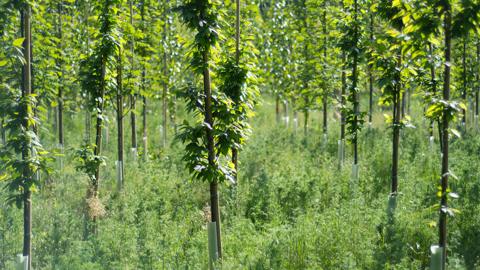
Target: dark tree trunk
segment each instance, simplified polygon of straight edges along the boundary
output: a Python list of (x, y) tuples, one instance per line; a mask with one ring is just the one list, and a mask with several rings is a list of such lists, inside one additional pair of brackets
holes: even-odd
[(304, 133), (305, 139), (307, 139), (308, 131), (309, 114), (309, 111), (308, 110), (304, 110)]
[[(168, 73), (168, 59), (167, 52), (165, 49), (163, 56), (164, 68), (163, 66), (164, 76), (163, 88), (162, 97), (162, 143), (164, 148), (166, 147), (167, 143), (167, 130), (168, 132), (167, 125), (168, 121), (167, 116), (168, 118), (167, 114), (168, 110), (167, 111), (168, 101), (167, 99), (168, 95), (168, 82), (167, 84), (169, 74)], [(166, 31), (166, 29), (164, 26), (164, 31)]]
[(409, 115), (411, 114), (411, 90), (407, 88), (406, 90), (405, 88), (406, 93), (406, 97), (407, 109), (406, 114)]
[(117, 98), (116, 103), (117, 115), (117, 149), (118, 159), (119, 173), (121, 178), (121, 182), (119, 184), (119, 188), (122, 189), (124, 182), (124, 163), (123, 165), (124, 157), (124, 132), (123, 119), (124, 115), (123, 110), (123, 80), (122, 75), (123, 71), (122, 52), (121, 46), (119, 47), (117, 69)]
[(346, 118), (344, 110), (344, 108), (346, 104), (346, 100), (347, 78), (345, 69), (346, 63), (346, 57), (344, 51), (342, 54), (342, 61), (343, 65), (341, 75), (342, 86), (341, 87), (341, 119), (340, 134), (340, 138), (343, 142), (345, 139), (345, 132)]
[(136, 96), (137, 95), (133, 94), (131, 95), (130, 96), (130, 106), (131, 134), (131, 147), (133, 151), (135, 151), (134, 155), (136, 155), (137, 147), (138, 147), (137, 143), (136, 124)]
[[(392, 165), (391, 194), (395, 195), (398, 191), (398, 174), (399, 152), (400, 130), (400, 123), (401, 119), (400, 110), (400, 106), (402, 98), (401, 89), (402, 85), (401, 84), (401, 77), (399, 72), (397, 72), (396, 77), (397, 83), (395, 89), (393, 100), (393, 130), (392, 153)], [(397, 64), (400, 69), (402, 61), (402, 57), (400, 51), (397, 56)]]
[(323, 133), (325, 136), (328, 132), (328, 102), (327, 100), (328, 96), (326, 93), (323, 98)]
[[(374, 89), (373, 85), (374, 81), (373, 74), (373, 69), (372, 64), (369, 63), (368, 66), (369, 87), (369, 105), (368, 122), (370, 126), (372, 124), (373, 112), (373, 93)], [(374, 18), (373, 13), (370, 13), (370, 42), (374, 42)]]
[[(131, 146), (133, 153), (135, 159), (136, 157), (138, 145), (137, 145), (136, 122), (136, 95), (132, 92), (134, 92), (134, 89), (132, 89), (130, 97), (130, 108), (131, 130)], [(131, 54), (130, 57), (130, 69), (133, 70), (134, 66), (134, 54), (135, 52), (134, 45), (135, 47), (134, 38), (132, 35), (130, 42), (130, 50)], [(133, 0), (129, 0), (130, 18), (130, 23), (132, 27), (134, 27), (133, 22), (134, 24), (133, 11)], [(131, 77), (134, 74), (130, 74)], [(134, 88), (134, 86), (131, 87)]]
[[(58, 142), (61, 148), (64, 144), (63, 115), (64, 108), (63, 97), (63, 90), (64, 86), (63, 75), (64, 71), (63, 66), (63, 60), (59, 59), (57, 64), (60, 71), (59, 73), (58, 104)], [(59, 40), (61, 44), (58, 46), (62, 47), (63, 42), (62, 21), (62, 3), (58, 3), (58, 14), (59, 18), (58, 33)]]
[[(84, 22), (85, 26), (86, 44), (86, 50), (88, 51), (90, 48), (90, 39), (88, 34), (89, 32), (89, 14), (89, 9), (88, 2), (84, 2)], [(85, 141), (88, 145), (91, 141), (91, 113), (86, 109), (85, 112)], [(90, 105), (88, 105), (88, 100), (90, 100), (90, 95), (91, 94), (87, 93), (87, 101), (85, 104), (85, 108), (86, 108)]]
[(24, 200), (23, 204), (24, 210), (24, 226), (23, 249), (23, 256), (28, 256), (27, 269), (32, 269), (32, 263), (31, 252), (32, 246), (31, 242), (32, 222), (32, 210), (31, 191), (28, 189), (24, 191)]
[[(210, 71), (208, 65), (203, 70), (204, 89), (205, 101), (205, 121), (209, 126), (209, 128), (206, 128), (206, 134), (208, 154), (208, 160), (209, 164), (213, 169), (216, 165), (215, 160), (214, 139), (213, 130), (212, 131), (214, 125), (213, 118), (211, 102), (211, 92)], [(210, 185), (211, 209), (211, 221), (216, 223), (216, 227), (218, 246), (218, 255), (220, 259), (222, 256), (221, 233), (220, 218), (220, 214), (218, 194), (218, 179), (212, 179)], [(209, 60), (209, 52), (204, 50), (203, 55), (203, 62), (208, 64)]]
[[(236, 26), (235, 41), (236, 47), (235, 56), (236, 64), (239, 65), (240, 61), (240, 9), (240, 0), (236, 0)], [(238, 149), (234, 147), (233, 146), (231, 150), (232, 152), (232, 162), (234, 165), (235, 173), (234, 177), (236, 182), (238, 179)]]
[[(355, 133), (352, 140), (353, 145), (354, 165), (358, 164), (358, 125), (359, 107), (359, 103), (357, 90), (358, 76), (357, 70), (358, 66), (358, 52), (354, 52), (353, 55), (352, 79), (352, 89), (354, 97), (353, 99), (354, 125)], [(355, 23), (357, 22), (358, 12), (358, 1), (356, 0), (354, 2), (354, 19)], [(357, 42), (358, 40), (358, 32), (359, 30), (357, 26), (355, 26), (354, 36), (355, 34), (354, 40)], [(358, 47), (356, 42), (355, 47)]]
[[(441, 182), (441, 202), (439, 214), (440, 214), (439, 223), (439, 246), (443, 248), (443, 254), (442, 269), (446, 269), (445, 266), (447, 251), (446, 253), (447, 245), (447, 215), (445, 210), (448, 207), (447, 202), (447, 195), (449, 172), (449, 133), (448, 131), (449, 127), (448, 110), (444, 110), (442, 121), (443, 152), (442, 159)], [(445, 1), (444, 27), (445, 31), (445, 63), (451, 63), (451, 38), (452, 10), (449, 1)], [(447, 101), (450, 99), (450, 64), (445, 64), (443, 94), (443, 99)]]
[[(325, 137), (328, 132), (328, 93), (327, 89), (324, 89), (323, 102), (323, 133)], [(327, 15), (326, 8), (326, 2), (324, 2), (323, 23), (323, 34), (324, 38), (323, 43), (323, 61), (326, 65), (327, 61), (327, 20), (326, 13)]]
[(236, 29), (235, 38), (236, 42), (235, 59), (238, 66), (240, 59), (240, 0), (236, 0)]
[(276, 119), (276, 123), (279, 124), (280, 120), (280, 98), (279, 94), (276, 94), (275, 101), (275, 107)]
[[(103, 127), (104, 107), (104, 100), (106, 84), (105, 80), (106, 74), (106, 65), (107, 59), (104, 57), (102, 58), (101, 77), (100, 94), (96, 102), (97, 109), (96, 122), (96, 136), (94, 148), (94, 156), (101, 156), (102, 141), (102, 137), (103, 135), (102, 131)], [(98, 192), (100, 180), (100, 167), (98, 166), (95, 172), (95, 178), (92, 184), (92, 189), (89, 194), (93, 197), (98, 197)], [(96, 228), (93, 230), (96, 231)], [(95, 222), (95, 218), (93, 221)]]
[[(435, 64), (432, 62), (430, 65), (430, 70), (432, 93), (434, 95), (436, 95), (437, 90), (436, 73), (435, 68)], [(434, 122), (435, 121), (431, 120), (430, 127), (430, 137), (433, 137), (434, 133)], [(429, 50), (430, 56), (433, 60), (433, 46), (430, 42), (429, 44)]]
[[(163, 81), (162, 104), (162, 144), (165, 149), (167, 142), (167, 136), (168, 128), (167, 130), (168, 120), (168, 96), (169, 78), (168, 61), (168, 57), (167, 46), (164, 46), (163, 59), (163, 73), (164, 77)], [(165, 20), (163, 26), (163, 40), (165, 45), (167, 41), (167, 31), (170, 31), (167, 28), (168, 20)], [(168, 6), (169, 0), (166, 0), (166, 6), (164, 6), (163, 14), (164, 18), (167, 18)], [(159, 1), (160, 5), (163, 1)]]
[[(25, 4), (21, 9), (21, 22), (22, 34), (24, 38), (23, 47), (24, 58), (25, 60), (22, 70), (22, 98), (25, 103), (23, 110), (24, 110), (23, 114), (26, 116), (31, 106), (30, 102), (26, 101), (30, 97), (32, 88), (31, 57), (32, 53), (31, 48), (32, 41), (31, 36), (31, 9), (30, 4)], [(29, 165), (23, 169), (23, 175), (24, 179), (23, 188), (24, 225), (23, 244), (23, 256), (28, 256), (28, 269), (30, 270), (32, 261), (31, 254), (32, 247), (31, 246), (32, 222), (31, 193), (30, 188), (33, 180)], [(25, 161), (29, 160), (30, 156), (30, 151), (29, 147), (24, 147), (22, 154), (22, 159)], [(30, 128), (26, 117), (22, 124), (25, 130), (29, 130)]]
[(479, 111), (479, 101), (480, 83), (480, 38), (477, 42), (476, 50), (477, 56), (477, 66), (476, 79), (477, 85), (475, 93), (475, 115), (476, 121), (478, 121)]
[(144, 159), (147, 160), (148, 158), (148, 138), (147, 119), (147, 97), (145, 96), (143, 96), (143, 108), (142, 113), (143, 131), (143, 141)]
[[(87, 110), (86, 109), (85, 116), (85, 140), (87, 144), (90, 144), (91, 138), (91, 115), (89, 111)], [(87, 98), (88, 99), (90, 99), (89, 95)]]

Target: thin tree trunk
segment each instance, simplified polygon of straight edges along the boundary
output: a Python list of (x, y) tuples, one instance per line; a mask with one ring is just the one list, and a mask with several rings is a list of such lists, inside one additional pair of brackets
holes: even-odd
[[(211, 103), (211, 91), (210, 72), (208, 64), (209, 60), (209, 52), (204, 50), (203, 55), (203, 62), (207, 65), (203, 71), (204, 86), (205, 104), (205, 122), (210, 126), (206, 130), (206, 134), (208, 153), (208, 158), (209, 166), (215, 167), (215, 152), (214, 148), (213, 125), (214, 127), (213, 119)], [(220, 214), (218, 194), (218, 179), (212, 179), (210, 186), (211, 208), (211, 221), (216, 223), (217, 238), (218, 244), (218, 255), (220, 259), (222, 256), (221, 233), (220, 218)]]
[(411, 91), (408, 87), (406, 90), (405, 88), (406, 93), (406, 97), (407, 101), (406, 100), (407, 105), (407, 109), (406, 113), (407, 115), (411, 115)]
[(91, 138), (91, 116), (89, 111), (87, 110), (85, 114), (85, 139), (87, 144), (90, 144)]
[(341, 83), (341, 98), (340, 96), (341, 103), (341, 107), (340, 111), (341, 115), (340, 132), (340, 146), (338, 147), (341, 147), (339, 166), (341, 167), (343, 165), (345, 154), (345, 136), (346, 116), (344, 110), (346, 103), (347, 78), (345, 69), (346, 61), (346, 57), (345, 52), (342, 52), (342, 62)]
[(238, 66), (240, 59), (240, 0), (236, 0), (236, 29), (235, 38), (236, 44), (235, 57), (236, 63)]
[(476, 121), (478, 121), (479, 111), (479, 102), (480, 82), (480, 39), (478, 39), (476, 48), (477, 58), (477, 66), (476, 79), (477, 85), (475, 93), (475, 115)]
[[(442, 269), (446, 269), (445, 265), (447, 253), (447, 215), (445, 210), (447, 209), (447, 195), (449, 172), (449, 131), (448, 133), (449, 125), (449, 112), (446, 108), (443, 113), (442, 122), (443, 149), (441, 177), (441, 202), (439, 214), (440, 214), (439, 223), (439, 246), (443, 248), (443, 254)], [(445, 62), (443, 94), (443, 99), (448, 102), (450, 98), (450, 71), (451, 51), (451, 33), (452, 13), (450, 3), (446, 0), (445, 5), (444, 25), (445, 33)]]
[[(141, 82), (143, 95), (142, 96), (143, 103), (142, 117), (143, 131), (143, 135), (142, 139), (143, 143), (144, 160), (147, 161), (148, 159), (148, 147), (147, 112), (147, 106), (146, 85), (146, 74), (145, 57), (142, 60), (142, 65)], [(141, 19), (141, 27), (142, 33), (146, 34), (145, 17), (145, 1), (140, 1), (141, 7), (140, 11)], [(146, 51), (142, 49), (141, 54), (142, 58), (146, 56)], [(148, 42), (144, 40), (145, 44)]]
[[(352, 55), (354, 56), (353, 60), (352, 75), (352, 89), (354, 97), (353, 107), (354, 115), (354, 125), (355, 133), (352, 140), (353, 144), (354, 160), (354, 165), (358, 165), (358, 132), (357, 128), (358, 124), (359, 106), (358, 95), (356, 88), (357, 88), (358, 74), (357, 75), (358, 59), (358, 53), (356, 52)], [(354, 2), (354, 21), (357, 22), (358, 12), (358, 1), (356, 0)], [(358, 31), (359, 31), (357, 26), (355, 26), (354, 36), (355, 35), (354, 39), (357, 43), (358, 37)], [(357, 46), (357, 44), (354, 45)]]
[(323, 98), (323, 134), (326, 135), (327, 135), (328, 131), (328, 102), (327, 100), (328, 96), (326, 93)]
[(137, 147), (138, 147), (137, 143), (136, 124), (136, 96), (135, 94), (131, 94), (130, 97), (130, 110), (131, 130), (131, 146), (133, 152), (134, 150), (134, 155), (136, 155)]
[[(58, 60), (58, 66), (60, 71), (59, 73), (58, 104), (58, 142), (60, 147), (63, 147), (64, 143), (64, 139), (63, 118), (63, 90), (64, 86), (63, 75), (64, 72), (63, 67), (63, 59), (59, 59), (61, 60)], [(58, 3), (58, 12), (59, 20), (58, 31), (58, 35), (60, 43), (60, 47), (62, 47), (63, 42), (62, 21), (62, 3)]]
[[(323, 53), (323, 61), (326, 65), (327, 61), (327, 22), (326, 13), (327, 15), (326, 6), (326, 1), (324, 1), (323, 23)], [(327, 89), (324, 89), (323, 102), (323, 132), (324, 136), (327, 136), (328, 130), (328, 93)], [(326, 77), (325, 80), (327, 79)]]
[(142, 113), (143, 131), (143, 141), (144, 159), (147, 160), (148, 160), (148, 138), (147, 119), (147, 97), (145, 96), (143, 96), (143, 109)]
[[(167, 127), (168, 121), (167, 117), (168, 109), (167, 110), (168, 102), (168, 83), (169, 79), (168, 62), (167, 46), (164, 46), (163, 59), (163, 74), (164, 76), (163, 81), (162, 104), (162, 144), (165, 149), (167, 142), (167, 131), (168, 131)], [(167, 26), (168, 20), (165, 20), (163, 26), (163, 39), (165, 45), (167, 42)], [(167, 18), (167, 11), (169, 0), (166, 0), (166, 5), (164, 8), (164, 15), (163, 13), (164, 18)], [(159, 1), (160, 5), (163, 1)]]
[[(136, 122), (136, 95), (132, 92), (134, 92), (132, 88), (130, 99), (130, 108), (131, 130), (131, 146), (133, 153), (135, 159), (136, 157), (138, 145), (137, 145)], [(130, 49), (131, 53), (130, 58), (130, 69), (133, 70), (134, 66), (134, 54), (135, 52), (134, 45), (135, 47), (134, 38), (132, 35), (130, 42)], [(130, 25), (134, 28), (133, 7), (133, 0), (129, 0), (130, 18)], [(130, 74), (131, 77), (134, 74)], [(134, 88), (134, 86), (131, 87)]]
[[(89, 15), (89, 11), (88, 2), (84, 2), (84, 9), (85, 7), (84, 14), (85, 33), (86, 37), (86, 50), (88, 51), (90, 48), (90, 39), (88, 34), (89, 32), (89, 20), (88, 22)], [(87, 144), (90, 144), (91, 138), (91, 115), (89, 111), (85, 109), (85, 140)], [(88, 107), (88, 100), (90, 100), (90, 95), (91, 94), (87, 93), (87, 97), (86, 108)]]
[[(30, 89), (31, 94), (35, 94), (35, 71), (33, 61), (33, 51), (34, 45), (32, 37), (32, 32), (31, 29), (29, 34), (31, 43), (30, 46), (30, 79), (31, 91)], [(34, 116), (37, 120), (38, 118), (38, 111), (36, 106), (34, 106), (33, 111)], [(37, 125), (33, 125), (32, 130), (36, 135), (39, 135), (39, 132), (37, 128)], [(32, 12), (30, 9), (30, 14), (32, 14)]]
[(305, 109), (304, 112), (304, 134), (305, 138), (307, 138), (308, 132), (308, 127), (309, 117), (309, 113), (308, 109)]
[[(399, 152), (400, 130), (400, 123), (401, 119), (400, 110), (400, 105), (402, 97), (401, 90), (402, 85), (401, 84), (400, 71), (398, 71), (396, 75), (397, 85), (396, 83), (395, 90), (393, 100), (393, 126), (392, 161), (392, 165), (391, 194), (396, 194), (398, 191), (398, 174)], [(402, 61), (402, 57), (400, 51), (397, 56), (397, 64), (400, 69)]]
[[(167, 98), (168, 94), (168, 70), (167, 53), (168, 52), (164, 51), (163, 59), (164, 65), (163, 69), (164, 73), (163, 91), (162, 96), (162, 143), (164, 148), (166, 147), (167, 143), (167, 130), (168, 132), (167, 125), (168, 121), (167, 117), (167, 112), (168, 112), (167, 108), (168, 104)], [(166, 31), (165, 27), (164, 26), (164, 31)]]
[(124, 163), (123, 165), (124, 159), (124, 137), (123, 116), (124, 118), (123, 111), (123, 82), (122, 75), (123, 71), (122, 54), (122, 50), (119, 46), (117, 69), (117, 100), (116, 104), (117, 114), (117, 146), (118, 162), (120, 178), (119, 188), (122, 189), (124, 182)]
[[(436, 77), (435, 64), (432, 62), (430, 65), (430, 72), (432, 88), (432, 94), (435, 95), (436, 95), (437, 90)], [(433, 128), (434, 130), (434, 120), (431, 120), (430, 127), (430, 137), (433, 137), (434, 133)], [(430, 42), (429, 45), (429, 49), (430, 57), (434, 58), (433, 57), (433, 46)]]
[(275, 99), (275, 105), (276, 121), (277, 125), (279, 124), (280, 120), (280, 97), (278, 93), (277, 92)]
[[(25, 4), (21, 9), (21, 22), (22, 34), (24, 38), (23, 47), (24, 58), (25, 60), (22, 71), (22, 98), (25, 102), (24, 111), (25, 116), (30, 109), (30, 102), (25, 101), (30, 98), (32, 85), (31, 70), (31, 46), (32, 42), (31, 35), (31, 9), (30, 4)], [(27, 269), (30, 270), (32, 263), (31, 252), (32, 248), (31, 244), (32, 224), (31, 192), (30, 189), (31, 181), (33, 181), (31, 172), (29, 166), (26, 166), (23, 171), (24, 182), (23, 197), (24, 217), (23, 252), (23, 256), (28, 256)], [(22, 159), (25, 161), (29, 160), (30, 156), (29, 148), (25, 147), (22, 152)], [(25, 130), (29, 130), (29, 124), (26, 117), (22, 124)]]
[[(94, 156), (100, 156), (101, 154), (103, 129), (104, 105), (104, 100), (106, 84), (105, 80), (106, 74), (106, 65), (107, 59), (103, 58), (102, 57), (101, 77), (100, 94), (97, 100), (96, 129), (96, 136), (94, 148)], [(98, 198), (98, 194), (100, 181), (100, 166), (97, 166), (95, 173), (95, 179), (94, 179), (88, 195), (92, 198)], [(96, 217), (93, 217), (92, 221), (93, 233), (96, 234), (97, 230)]]
[[(373, 85), (374, 81), (373, 74), (373, 70), (372, 64), (369, 63), (368, 66), (369, 87), (369, 105), (368, 122), (371, 127), (373, 115), (373, 90), (374, 92)], [(370, 42), (374, 42), (374, 17), (372, 11), (370, 14)]]
[[(235, 60), (237, 65), (239, 65), (240, 59), (240, 0), (236, 0), (236, 25), (235, 42), (236, 46), (235, 55)], [(234, 147), (233, 146), (231, 150), (232, 152), (232, 162), (234, 165), (235, 172), (234, 175), (235, 180), (237, 183), (238, 177), (238, 149)]]

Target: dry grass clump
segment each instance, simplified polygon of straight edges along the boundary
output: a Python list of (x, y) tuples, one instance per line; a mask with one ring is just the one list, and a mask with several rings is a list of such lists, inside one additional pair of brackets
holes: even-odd
[(87, 208), (87, 212), (90, 219), (97, 219), (102, 217), (105, 216), (106, 212), (105, 207), (97, 196), (92, 196), (86, 199)]

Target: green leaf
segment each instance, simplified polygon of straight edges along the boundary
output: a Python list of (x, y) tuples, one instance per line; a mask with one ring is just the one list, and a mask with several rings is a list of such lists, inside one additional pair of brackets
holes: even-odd
[(458, 199), (459, 197), (460, 196), (456, 193), (450, 192), (452, 193), (448, 193), (449, 196), (455, 199)]
[(456, 136), (456, 137), (461, 138), (461, 134), (458, 130), (454, 129), (450, 129), (451, 133)]
[(16, 47), (21, 47), (25, 39), (25, 38), (22, 37), (22, 38), (15, 39), (13, 42), (13, 46)]
[(0, 62), (0, 67), (6, 66), (5, 65), (9, 62), (7, 60), (3, 60), (1, 61)]

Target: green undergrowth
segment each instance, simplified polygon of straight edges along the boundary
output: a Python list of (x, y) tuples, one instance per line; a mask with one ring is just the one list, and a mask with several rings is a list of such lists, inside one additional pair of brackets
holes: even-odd
[[(222, 269), (425, 269), (429, 263), (429, 246), (437, 242), (437, 210), (433, 207), (438, 201), (436, 196), (440, 158), (437, 140), (432, 149), (429, 145), (425, 123), (416, 122), (417, 129), (402, 130), (399, 195), (393, 220), (387, 220), (387, 203), (390, 179), (391, 131), (380, 121), (362, 132), (360, 150), (360, 178), (358, 182), (351, 182), (351, 151), (347, 146), (347, 158), (342, 168), (338, 168), (337, 145), (339, 130), (338, 119), (331, 118), (327, 142), (322, 137), (317, 113), (311, 119), (309, 132), (306, 137), (301, 126), (295, 131), (291, 116), (289, 124), (275, 123), (274, 107), (267, 102), (260, 109), (253, 123), (253, 134), (240, 154), (240, 168), (238, 186), (222, 185), (220, 192), (224, 254)], [(206, 269), (208, 264), (207, 231), (209, 193), (208, 184), (192, 181), (181, 160), (183, 146), (173, 140), (167, 150), (161, 149), (159, 132), (160, 116), (150, 113), (150, 161), (134, 160), (128, 150), (124, 191), (117, 192), (115, 178), (115, 125), (111, 122), (107, 150), (107, 166), (102, 169), (100, 197), (107, 214), (98, 221), (98, 235), (87, 235), (85, 228), (85, 200), (87, 180), (83, 174), (75, 171), (72, 153), (82, 139), (82, 114), (71, 115), (66, 124), (68, 146), (63, 157), (64, 169), (59, 171), (60, 161), (55, 164), (57, 171), (33, 198), (33, 269)], [(451, 148), (452, 188), (461, 197), (450, 204), (461, 212), (449, 219), (449, 269), (478, 269), (480, 262), (480, 216), (480, 175), (477, 169), (480, 164), (480, 137), (468, 132), (462, 139), (452, 138)], [(21, 252), (22, 234), (22, 211), (4, 203), (5, 195), (0, 195), (0, 269), (13, 269), (12, 262), (16, 254)], [(44, 134), (44, 142), (53, 145), (53, 135)]]

